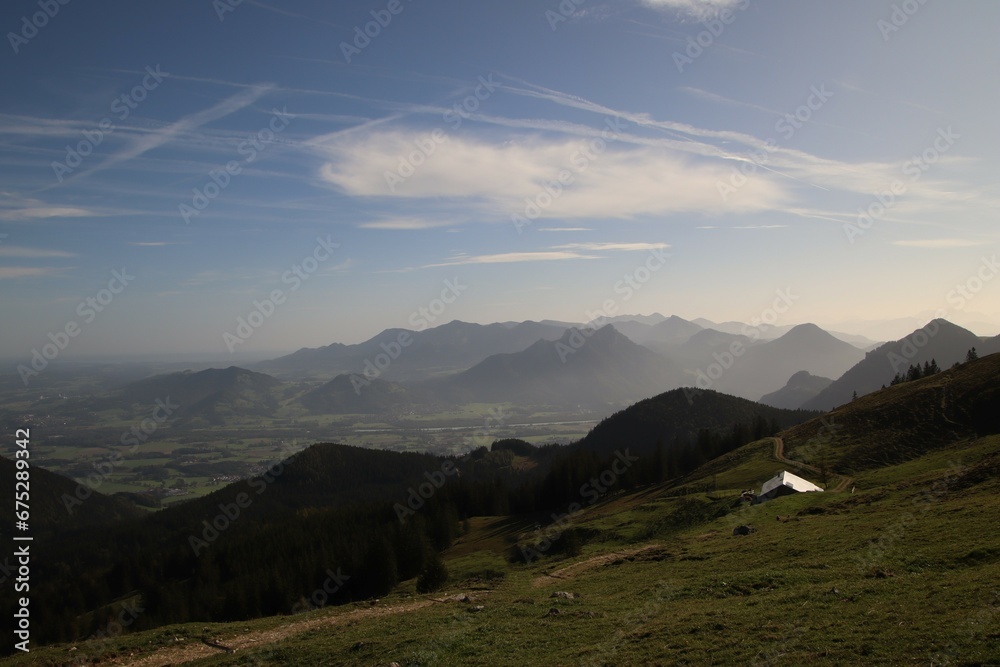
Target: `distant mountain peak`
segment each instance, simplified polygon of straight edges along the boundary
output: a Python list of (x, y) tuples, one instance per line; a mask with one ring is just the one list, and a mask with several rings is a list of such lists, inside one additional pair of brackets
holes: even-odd
[(812, 323), (803, 323), (793, 327), (782, 337), (812, 337), (821, 336), (835, 339), (834, 336), (817, 325)]
[(926, 330), (935, 328), (965, 335), (966, 334), (971, 334), (975, 337), (975, 334), (967, 329), (948, 320), (943, 318), (936, 318), (920, 329), (914, 331), (911, 335), (923, 330), (926, 331)]

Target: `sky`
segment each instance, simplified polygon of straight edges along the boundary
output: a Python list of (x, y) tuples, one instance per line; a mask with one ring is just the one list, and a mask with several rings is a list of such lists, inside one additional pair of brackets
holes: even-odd
[(67, 359), (105, 355), (240, 354), (363, 341), (387, 327), (424, 328), (456, 319), (478, 323), (550, 319), (576, 322), (631, 312), (750, 322), (783, 302), (777, 324), (810, 322), (879, 339), (892, 319), (903, 336), (912, 323), (942, 315), (985, 336), (1000, 332), (997, 268), (1000, 134), (997, 130), (1000, 2), (924, 0), (568, 0), (442, 1), (194, 0), (151, 1), (11, 0), (1, 8), (0, 85), (0, 305), (4, 314), (0, 356), (23, 361), (51, 341)]

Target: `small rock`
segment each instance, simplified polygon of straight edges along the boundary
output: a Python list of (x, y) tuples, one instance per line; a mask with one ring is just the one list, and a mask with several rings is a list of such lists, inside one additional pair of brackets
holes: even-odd
[(556, 616), (560, 614), (562, 612), (557, 608), (552, 607), (548, 612), (548, 616)]
[(469, 608), (469, 612), (477, 613), (482, 611), (486, 608), (482, 605), (477, 605)]
[(570, 599), (574, 599), (578, 596), (572, 592), (562, 591), (556, 591), (551, 594), (550, 598)]
[(350, 650), (354, 652), (358, 651), (365, 647), (365, 643), (360, 641), (359, 641), (352, 646)]

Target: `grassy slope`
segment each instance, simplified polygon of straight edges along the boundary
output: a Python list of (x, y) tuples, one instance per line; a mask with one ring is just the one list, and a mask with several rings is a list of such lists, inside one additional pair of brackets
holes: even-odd
[(901, 462), (934, 450), (943, 442), (951, 442), (977, 433), (1000, 433), (1000, 354), (994, 354), (972, 363), (919, 380), (898, 385), (863, 396), (840, 407), (823, 417), (792, 427), (783, 433), (789, 458), (817, 465), (823, 458), (833, 471), (850, 474)]
[[(156, 649), (187, 651), (167, 658), (198, 658), (196, 665), (386, 665), (394, 661), (404, 665), (612, 665), (807, 664), (812, 661), (835, 665), (1000, 664), (1000, 590), (1000, 547), (997, 460), (1000, 436), (962, 442), (898, 465), (870, 470), (857, 476), (857, 492), (810, 494), (786, 497), (755, 507), (737, 505), (728, 515), (706, 519), (734, 506), (733, 491), (678, 495), (678, 489), (660, 486), (610, 498), (586, 510), (573, 525), (598, 533), (576, 558), (549, 557), (528, 566), (507, 564), (500, 555), (533, 521), (473, 519), (470, 533), (445, 554), (453, 582), (434, 598), (467, 591), (476, 601), (429, 603), (408, 583), (373, 609), (357, 605), (238, 624), (174, 626), (102, 642), (83, 642), (71, 653), (64, 647), (43, 648), (9, 664), (59, 664), (73, 656), (103, 657), (101, 664), (128, 664)], [(748, 445), (685, 480), (689, 488), (705, 488), (709, 480), (735, 490), (758, 483), (783, 466), (771, 459), (771, 440)], [(242, 647), (232, 655), (203, 645), (203, 636)], [(732, 537), (732, 527), (743, 523), (757, 527), (756, 534)], [(550, 599), (551, 592), (564, 590), (578, 593), (578, 600)], [(483, 578), (489, 569), (506, 573), (502, 580)]]

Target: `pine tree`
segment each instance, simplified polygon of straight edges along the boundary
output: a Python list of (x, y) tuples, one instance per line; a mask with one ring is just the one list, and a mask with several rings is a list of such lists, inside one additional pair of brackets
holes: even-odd
[(976, 348), (972, 347), (967, 353), (966, 362), (974, 361), (978, 359), (978, 354)]

